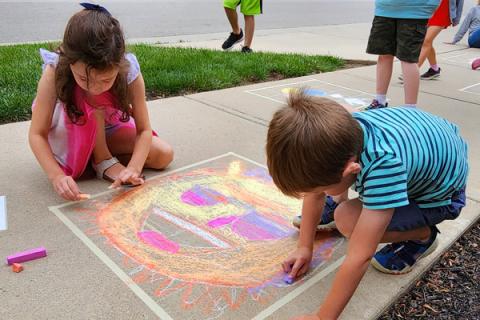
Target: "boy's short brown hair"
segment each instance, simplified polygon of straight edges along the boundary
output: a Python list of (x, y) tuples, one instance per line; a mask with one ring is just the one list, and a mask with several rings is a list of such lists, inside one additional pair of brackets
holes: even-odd
[(302, 193), (310, 191), (317, 187), (330, 185), (340, 182), (345, 165), (354, 156), (359, 156), (363, 146), (363, 132), (359, 124), (344, 107), (332, 100), (325, 98), (308, 96), (303, 89), (290, 92), (288, 105), (282, 108), (275, 113), (269, 125), (266, 148), (268, 168), (274, 182), (283, 194), (299, 198)]

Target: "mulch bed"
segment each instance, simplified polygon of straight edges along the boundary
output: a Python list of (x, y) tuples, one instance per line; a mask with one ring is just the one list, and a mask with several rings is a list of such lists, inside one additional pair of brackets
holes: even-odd
[(381, 320), (404, 319), (449, 319), (476, 320), (480, 319), (480, 222), (478, 222), (458, 240), (424, 276), (403, 296), (380, 317)]

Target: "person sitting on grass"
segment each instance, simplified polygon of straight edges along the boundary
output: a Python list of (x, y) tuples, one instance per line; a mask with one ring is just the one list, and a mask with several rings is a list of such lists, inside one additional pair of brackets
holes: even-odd
[[(460, 135), (457, 126), (441, 118), (415, 108), (404, 107), (384, 108), (351, 114), (339, 104), (326, 98), (308, 96), (300, 90), (291, 94), (287, 105), (276, 111), (269, 125), (266, 148), (268, 168), (275, 184), (283, 194), (303, 199), (302, 214), (293, 221), (300, 229), (298, 247), (283, 263), (283, 269), (293, 278), (302, 277), (309, 268), (312, 257), (313, 242), (316, 231), (337, 229), (349, 240), (346, 257), (336, 275), (331, 289), (316, 315), (304, 316), (299, 319), (337, 319), (357, 288), (370, 262), (377, 269), (388, 274), (402, 274), (410, 271), (420, 259), (430, 254), (436, 247), (438, 230), (436, 225), (445, 220), (457, 218), (465, 204), (465, 188), (469, 166), (467, 160), (467, 145)], [(358, 198), (349, 199), (347, 191), (351, 186), (358, 194)], [(377, 252), (378, 243), (390, 243)]]
[[(112, 187), (116, 187), (122, 184), (138, 185), (144, 182), (141, 173), (144, 166), (156, 169), (163, 169), (173, 160), (172, 148), (152, 133), (145, 98), (145, 88), (138, 61), (133, 54), (125, 52), (125, 43), (123, 33), (118, 22), (104, 7), (86, 3), (81, 4), (86, 8), (72, 16), (67, 25), (63, 40), (55, 53), (41, 49), (41, 56), (44, 62), (42, 75), (38, 85), (37, 94), (32, 106), (32, 118), (29, 134), (29, 140), (31, 148), (41, 166), (51, 181), (56, 192), (66, 200), (81, 200), (82, 196), (74, 179), (80, 177), (91, 160), (98, 177), (113, 182)], [(114, 155), (121, 155), (130, 158), (125, 168)]]

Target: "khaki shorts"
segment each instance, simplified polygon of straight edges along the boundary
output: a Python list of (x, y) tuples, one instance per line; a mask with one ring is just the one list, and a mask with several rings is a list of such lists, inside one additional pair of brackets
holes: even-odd
[(412, 63), (417, 63), (426, 32), (427, 19), (404, 19), (375, 16), (372, 26), (367, 48), (367, 53), (379, 55), (391, 55), (395, 56), (401, 61)]

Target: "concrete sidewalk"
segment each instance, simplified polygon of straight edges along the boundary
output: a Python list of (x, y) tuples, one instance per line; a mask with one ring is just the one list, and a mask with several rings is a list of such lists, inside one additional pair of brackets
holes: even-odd
[[(107, 182), (94, 179), (80, 181), (82, 191), (96, 195), (94, 199), (77, 204), (66, 204), (56, 196), (29, 149), (27, 141), (28, 122), (0, 125), (4, 151), (0, 154), (1, 168), (0, 194), (7, 196), (9, 230), (0, 233), (0, 256), (39, 246), (45, 246), (50, 254), (47, 258), (25, 263), (25, 271), (17, 275), (5, 266), (0, 269), (0, 319), (47, 319), (287, 319), (299, 313), (314, 312), (325, 296), (345, 252), (346, 242), (334, 234), (319, 240), (317, 266), (306, 278), (288, 287), (275, 276), (263, 282), (251, 284), (258, 271), (246, 271), (253, 280), (233, 284), (233, 279), (247, 267), (267, 265), (270, 252), (263, 251), (265, 246), (276, 245), (281, 253), (295, 244), (296, 231), (284, 224), (285, 217), (293, 216), (298, 205), (275, 195), (265, 176), (264, 145), (268, 122), (291, 88), (307, 86), (356, 107), (371, 99), (375, 85), (375, 66), (372, 66), (148, 102), (152, 125), (159, 135), (173, 145), (176, 151), (176, 160), (165, 173), (146, 171), (149, 178), (162, 174), (142, 189), (106, 193)], [(440, 246), (432, 255), (422, 260), (412, 273), (402, 276), (387, 276), (370, 268), (341, 319), (374, 319), (424, 272), (480, 215), (480, 73), (469, 70), (466, 60), (480, 55), (480, 51), (459, 46), (439, 45), (439, 60), (443, 69), (441, 80), (421, 82), (420, 105), (423, 109), (447, 118), (459, 125), (463, 136), (469, 141), (471, 170), (468, 186), (468, 204), (459, 219), (441, 224)], [(260, 225), (277, 226), (277, 232), (287, 232), (290, 237), (260, 243), (238, 238), (239, 224), (212, 230), (199, 222), (207, 221), (211, 226), (213, 220), (183, 219), (189, 213), (171, 199), (186, 185), (230, 186), (222, 180), (225, 172), (232, 175), (245, 172), (237, 181), (251, 193), (247, 198), (239, 188), (231, 195), (259, 210), (263, 200), (275, 208)], [(363, 54), (369, 27), (364, 24), (258, 33), (254, 48), (286, 52), (329, 53), (352, 59), (372, 58)], [(183, 245), (177, 255), (146, 252), (137, 253), (145, 244), (134, 240), (145, 231), (163, 234)], [(207, 251), (212, 263), (200, 269), (183, 261), (185, 248), (197, 248), (191, 256), (200, 259)], [(391, 105), (400, 104), (404, 98), (401, 84), (393, 80), (389, 94)], [(220, 43), (205, 36), (205, 41), (179, 44), (198, 47), (214, 47)], [(146, 222), (154, 227), (139, 230), (133, 237), (125, 232), (130, 226)], [(252, 250), (239, 265), (234, 264), (235, 252)], [(211, 251), (211, 244), (202, 244), (206, 240), (220, 247), (235, 246), (232, 250)], [(139, 221), (124, 220), (120, 214), (128, 209)], [(231, 217), (236, 206), (232, 204), (220, 219)], [(152, 266), (144, 260), (147, 256), (162, 262)], [(208, 179), (209, 172), (219, 173), (214, 183)], [(451, 31), (447, 30), (440, 40), (450, 39)], [(167, 215), (179, 208), (184, 215)], [(224, 274), (230, 274), (232, 282), (225, 283)], [(212, 275), (204, 279), (204, 271), (213, 271)], [(114, 219), (106, 223), (107, 214), (113, 214)], [(397, 62), (395, 74), (399, 74)]]

